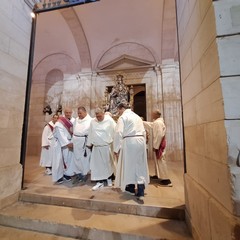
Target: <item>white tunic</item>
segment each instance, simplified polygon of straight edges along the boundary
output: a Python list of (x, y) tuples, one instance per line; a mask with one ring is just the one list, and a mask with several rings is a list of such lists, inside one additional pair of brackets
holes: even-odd
[[(54, 123), (51, 121), (44, 127), (42, 135), (42, 142), (41, 147), (42, 145), (40, 160), (40, 166), (45, 167), (51, 167), (52, 165), (53, 144), (54, 143), (53, 132), (53, 131), (49, 125), (50, 125), (53, 127), (54, 127)], [(48, 146), (48, 149), (44, 148)]]
[(143, 184), (147, 185), (149, 182), (149, 176), (147, 160), (146, 145), (146, 135), (142, 120), (140, 117), (129, 109), (126, 109), (123, 113), (119, 118), (117, 123), (115, 136), (114, 139), (114, 152), (118, 153), (120, 149), (120, 152), (117, 167), (116, 177), (115, 182), (115, 187), (120, 187), (124, 191), (127, 184)]
[(81, 119), (77, 118), (74, 123), (73, 128), (73, 136), (72, 140), (73, 144), (74, 158), (75, 164), (77, 171), (76, 173), (81, 173), (85, 176), (90, 170), (90, 159), (91, 153), (90, 149), (86, 147), (87, 143), (88, 134), (92, 118), (87, 114), (87, 116), (83, 119)]
[[(144, 126), (149, 129), (151, 130), (152, 128), (152, 136), (153, 148), (158, 150), (162, 141), (162, 140), (166, 133), (166, 127), (163, 118), (158, 118), (152, 122), (145, 122), (144, 120)], [(153, 154), (153, 158), (155, 166), (155, 175), (156, 175), (161, 179), (169, 179), (167, 165), (165, 158), (166, 152), (166, 147), (163, 151), (160, 159), (157, 159), (155, 151)]]
[(110, 116), (105, 115), (103, 121), (100, 122), (95, 118), (91, 121), (88, 140), (87, 145), (89, 146), (93, 145), (91, 157), (90, 162), (91, 176), (91, 180), (95, 180), (94, 181), (106, 179), (112, 175), (114, 171), (114, 163), (112, 149), (112, 145), (116, 123)]
[[(75, 167), (73, 159), (74, 155), (73, 156), (73, 151), (70, 151), (67, 146), (71, 141), (72, 140), (72, 136), (62, 123), (58, 121), (55, 125), (53, 133), (54, 138), (55, 138), (53, 154), (52, 173), (52, 179), (54, 183), (64, 175), (70, 176), (74, 175), (76, 170)], [(75, 119), (73, 117), (71, 120), (72, 124), (73, 123)]]
[(165, 135), (166, 131), (166, 126), (165, 126), (163, 118), (158, 118), (152, 122), (147, 122), (145, 121), (143, 122), (145, 127), (151, 129), (152, 127), (153, 137), (153, 148), (158, 150), (161, 143), (162, 139)]

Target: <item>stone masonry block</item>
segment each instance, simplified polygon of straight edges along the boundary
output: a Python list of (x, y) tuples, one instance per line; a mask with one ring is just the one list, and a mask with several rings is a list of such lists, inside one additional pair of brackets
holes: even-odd
[(239, 61), (240, 63), (240, 50), (239, 52), (240, 46), (240, 35), (234, 35), (236, 36), (231, 36), (220, 38), (217, 41), (219, 54), (220, 66), (221, 76), (225, 76), (240, 75), (240, 66)]
[(211, 0), (198, 0), (200, 8), (201, 19), (203, 19), (208, 10), (212, 5), (213, 1)]
[(192, 60), (191, 49), (190, 47), (186, 54), (184, 58), (182, 59), (181, 68), (181, 79), (182, 83), (185, 81), (192, 70)]
[(10, 75), (12, 74), (5, 72), (7, 71), (1, 71), (0, 69), (0, 73), (1, 83), (0, 89), (5, 91), (6, 92), (13, 94), (23, 95), (25, 94), (26, 80), (27, 79), (20, 78), (16, 76)]
[(184, 122), (184, 126), (187, 127), (194, 125), (196, 125), (197, 121), (196, 114), (196, 98), (193, 98), (192, 100), (183, 105), (183, 110)]
[(27, 49), (29, 48), (30, 39), (31, 23), (29, 20), (29, 32), (27, 33), (22, 31), (12, 20), (11, 16), (10, 15), (8, 19), (5, 14), (0, 14), (0, 26), (1, 32), (2, 32), (12, 39), (17, 39), (18, 43), (22, 45)]
[(197, 119), (197, 121), (199, 124), (208, 122), (212, 121), (216, 121), (224, 118), (224, 113), (223, 102), (222, 91), (220, 81), (217, 80), (207, 88), (200, 93), (196, 98)]
[(19, 163), (17, 164), (6, 167), (1, 167), (0, 170), (0, 176), (1, 174), (0, 183), (0, 190), (1, 194), (0, 199), (2, 199), (11, 195), (19, 191), (20, 191), (21, 187), (22, 175), (22, 167)]
[(221, 82), (224, 102), (225, 118), (228, 119), (239, 119), (240, 117), (240, 110), (239, 106), (240, 100), (240, 96), (239, 91), (240, 93), (240, 77), (238, 76), (236, 77), (231, 77), (221, 78)]
[(0, 47), (0, 51), (7, 53), (9, 50), (10, 38), (6, 35), (2, 33), (1, 32), (0, 39), (0, 44), (1, 42)]
[(202, 86), (204, 88), (206, 88), (216, 80), (220, 77), (220, 67), (219, 62), (217, 45), (215, 41), (213, 41), (209, 48), (207, 50), (202, 57), (200, 62), (201, 66)]
[(204, 158), (203, 156), (193, 153), (189, 151), (186, 151), (186, 156), (187, 174), (197, 182), (201, 181), (199, 179), (200, 171), (202, 171), (201, 167), (200, 166), (200, 162), (204, 160), (201, 159)]
[[(13, 56), (9, 55), (10, 54), (1, 53), (0, 56), (0, 69), (4, 69), (5, 71), (10, 73), (15, 77), (25, 79), (27, 79), (27, 62), (25, 63), (20, 61)], [(13, 65), (14, 67), (14, 68), (12, 67)]]
[(28, 62), (29, 54), (28, 50), (20, 44), (15, 40), (12, 39), (11, 41), (10, 39), (9, 54), (14, 57), (20, 61), (24, 63), (27, 63)]
[(209, 215), (209, 200), (211, 196), (202, 186), (187, 174), (185, 174), (185, 189), (187, 201), (186, 204), (187, 210), (190, 217), (190, 220), (192, 227), (199, 237), (199, 239), (210, 240), (211, 240), (210, 218)]
[(185, 103), (189, 101), (194, 97), (200, 93), (202, 89), (201, 78), (201, 73), (200, 64), (198, 64), (193, 70), (188, 77), (183, 83), (182, 88), (183, 99), (183, 103)]
[(205, 51), (206, 51), (213, 41), (215, 41), (216, 33), (215, 19), (213, 7), (210, 7), (207, 12), (206, 16), (204, 18), (200, 27), (199, 28), (198, 32), (194, 38), (193, 41), (192, 46), (193, 66), (197, 64), (201, 58)]
[(229, 168), (227, 164), (222, 164), (207, 158), (202, 158), (203, 161), (199, 162), (201, 170), (199, 173), (199, 184), (210, 193), (212, 197), (216, 199), (223, 205), (227, 208), (229, 212), (233, 212), (233, 206), (231, 197), (232, 189)]
[(219, 122), (214, 122), (206, 124), (205, 129), (205, 134), (204, 132), (205, 137), (204, 141), (206, 146), (205, 152), (206, 156), (207, 157), (221, 163), (226, 164), (227, 162), (227, 152), (228, 148), (227, 143), (227, 139), (226, 130), (224, 125), (224, 121), (217, 121)]
[(186, 150), (199, 155), (204, 156), (205, 156), (206, 148), (207, 150), (205, 135), (205, 126), (203, 125), (199, 125), (197, 126), (193, 126), (186, 128), (185, 129), (185, 136)]
[(214, 199), (211, 198), (209, 202), (210, 221), (212, 236), (212, 240), (227, 240), (227, 239), (231, 240), (231, 239), (235, 240), (239, 239), (239, 236), (236, 237), (238, 238), (234, 238), (234, 227), (237, 223), (236, 219), (234, 219), (234, 216), (225, 208)]
[(20, 154), (20, 148), (16, 147), (18, 148), (12, 147), (13, 148), (7, 147), (5, 148), (1, 148), (0, 155), (0, 165), (1, 167), (5, 167), (17, 164), (18, 162), (19, 164)]
[(216, 19), (217, 35), (219, 36), (228, 35), (240, 32), (240, 4), (239, 0), (229, 0), (227, 1), (215, 1), (214, 3), (214, 7)]

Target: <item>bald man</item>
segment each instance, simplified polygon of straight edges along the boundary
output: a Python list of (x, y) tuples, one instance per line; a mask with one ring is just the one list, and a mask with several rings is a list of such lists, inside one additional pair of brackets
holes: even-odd
[(90, 125), (87, 146), (92, 149), (91, 160), (90, 158), (91, 180), (93, 181), (97, 181), (96, 185), (91, 189), (94, 191), (104, 187), (105, 182), (108, 186), (112, 186), (112, 179), (115, 168), (114, 163), (112, 148), (114, 133), (115, 128), (116, 124), (114, 120), (109, 116), (104, 114), (104, 110), (98, 107), (95, 111), (96, 117), (92, 119)]
[(166, 141), (165, 137), (166, 131), (166, 127), (163, 119), (161, 116), (161, 112), (158, 110), (154, 110), (152, 113), (153, 122), (148, 122), (144, 121), (144, 127), (147, 129), (152, 130), (154, 158), (155, 168), (155, 176), (153, 176), (153, 179), (159, 179), (159, 183), (161, 186), (165, 186), (172, 187), (172, 183), (168, 176), (168, 172), (167, 165), (165, 158), (166, 152)]

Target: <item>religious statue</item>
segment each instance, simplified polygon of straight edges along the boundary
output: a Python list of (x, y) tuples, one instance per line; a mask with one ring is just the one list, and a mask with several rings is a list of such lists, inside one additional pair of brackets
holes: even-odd
[(106, 87), (105, 94), (106, 101), (105, 104), (105, 110), (110, 112), (111, 114), (116, 115), (117, 111), (117, 107), (119, 103), (124, 102), (128, 102), (132, 107), (133, 103), (133, 94), (133, 87), (131, 86), (129, 92), (129, 87), (124, 84), (123, 81), (123, 76), (121, 75), (117, 75), (116, 84), (116, 85), (112, 87), (111, 92), (109, 93), (107, 88)]

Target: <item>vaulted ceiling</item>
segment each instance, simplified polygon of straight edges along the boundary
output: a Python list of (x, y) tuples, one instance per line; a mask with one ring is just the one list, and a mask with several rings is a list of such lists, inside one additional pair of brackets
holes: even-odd
[(177, 59), (177, 38), (176, 29), (175, 0), (101, 0), (98, 2), (90, 3), (68, 8), (39, 14), (37, 18), (37, 29), (35, 49), (35, 59), (34, 64), (35, 66), (44, 59), (51, 55), (58, 53), (62, 53), (67, 55), (84, 68), (96, 69), (103, 55), (112, 48), (121, 44), (127, 43), (124, 54), (128, 53), (128, 48), (132, 43), (150, 51), (156, 64), (161, 63), (166, 59)]

